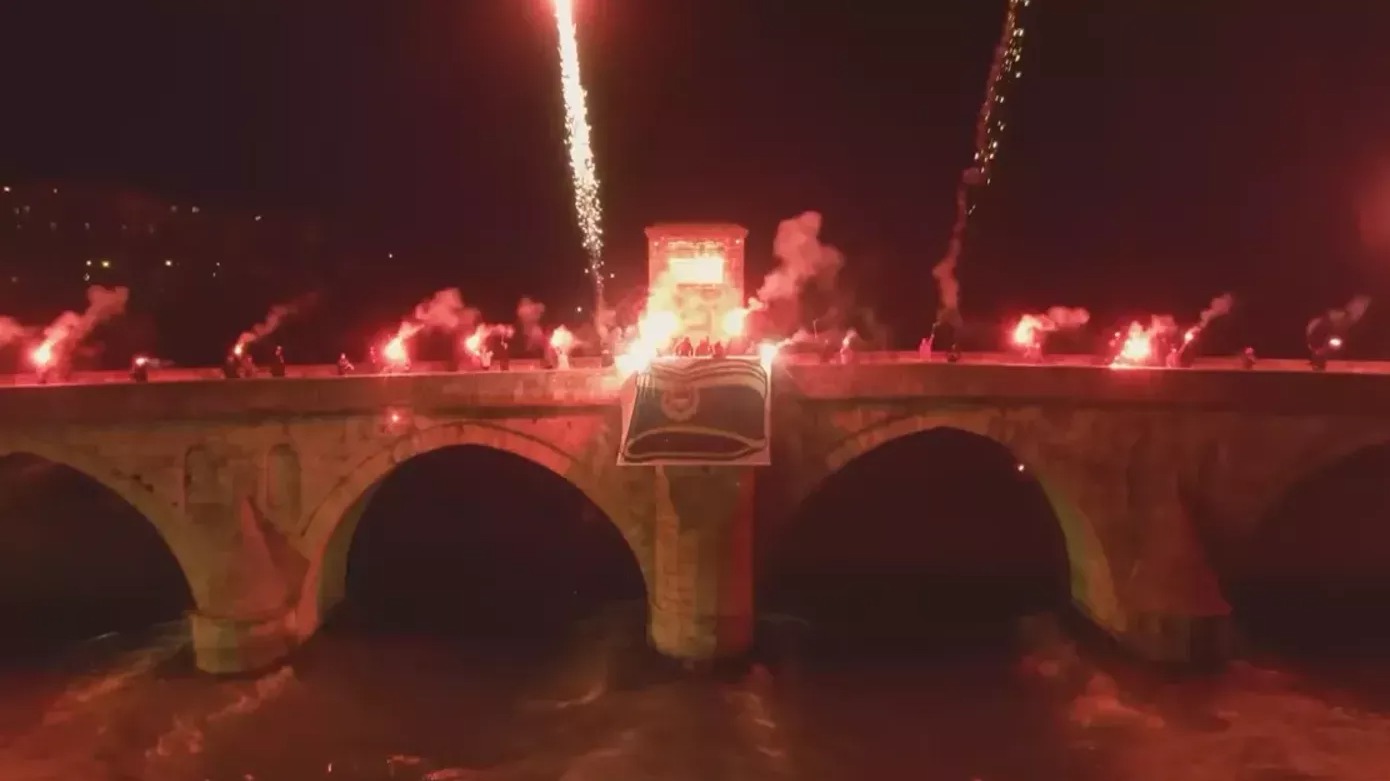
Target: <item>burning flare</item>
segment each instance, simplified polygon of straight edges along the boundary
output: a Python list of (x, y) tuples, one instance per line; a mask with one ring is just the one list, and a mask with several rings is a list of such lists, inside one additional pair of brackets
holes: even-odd
[(1174, 367), (1190, 367), (1195, 360), (1201, 337), (1211, 322), (1230, 313), (1234, 304), (1234, 297), (1229, 293), (1215, 297), (1200, 314), (1198, 322), (1184, 332), (1181, 342), (1173, 348), (1168, 357), (1168, 365)]
[(61, 356), (83, 342), (97, 326), (108, 320), (124, 313), (129, 297), (129, 290), (125, 287), (107, 288), (99, 285), (87, 288), (88, 308), (81, 314), (69, 311), (63, 313), (46, 328), (42, 342), (31, 350), (29, 357), (34, 368), (42, 372), (52, 368), (60, 362)]
[(554, 351), (557, 368), (564, 369), (570, 368), (570, 353), (574, 347), (575, 341), (573, 333), (563, 325), (555, 327), (548, 341), (549, 348)]
[(456, 288), (447, 288), (437, 292), (430, 298), (417, 305), (411, 317), (402, 322), (394, 335), (382, 345), (380, 354), (385, 364), (384, 368), (395, 370), (408, 368), (411, 360), (409, 342), (416, 334), (426, 330), (454, 333), (471, 327), (480, 320), (478, 311), (465, 305), (460, 291)]
[(1347, 333), (1363, 318), (1371, 302), (1369, 296), (1359, 295), (1352, 298), (1344, 308), (1331, 310), (1310, 320), (1305, 329), (1307, 343), (1313, 368), (1319, 370), (1325, 369), (1328, 361), (1332, 355), (1340, 351), (1344, 346)]
[(1090, 321), (1090, 312), (1081, 308), (1053, 307), (1042, 314), (1024, 314), (1012, 330), (1010, 336), (1011, 345), (1016, 349), (1031, 357), (1041, 357), (1042, 350), (1047, 334), (1062, 330), (1071, 330), (1083, 327)]
[(1113, 355), (1109, 363), (1112, 368), (1131, 368), (1153, 366), (1158, 362), (1163, 354), (1162, 345), (1176, 333), (1177, 327), (1171, 315), (1152, 316), (1148, 328), (1136, 321), (1130, 323), (1127, 329), (1116, 333), (1112, 343)]
[(241, 356), (249, 345), (274, 333), (287, 319), (296, 315), (313, 306), (317, 300), (317, 296), (311, 293), (288, 302), (272, 306), (263, 320), (239, 336), (232, 349), (233, 354)]

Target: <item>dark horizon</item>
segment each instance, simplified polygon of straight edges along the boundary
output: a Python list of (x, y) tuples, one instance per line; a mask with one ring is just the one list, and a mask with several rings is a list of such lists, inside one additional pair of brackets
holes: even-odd
[[(457, 286), (493, 320), (508, 319), (523, 294), (548, 303), (552, 322), (576, 321), (590, 294), (570, 197), (553, 26), (545, 0), (470, 3), (148, 2), (93, 9), (62, 2), (13, 4), (0, 12), (0, 62), (13, 77), (0, 142), (0, 181), (26, 193), (101, 185), (248, 226), (257, 214), (280, 227), (184, 237), (194, 262), (235, 264), (222, 287), (133, 284), (129, 332), (114, 341), (211, 361), (270, 305), (315, 288), (326, 297), (299, 353), (321, 354), (359, 344), (438, 288)], [(1384, 293), (1386, 251), (1365, 241), (1358, 219), (1390, 149), (1390, 110), (1374, 98), (1390, 72), (1378, 49), (1387, 11), (1373, 3), (1344, 3), (1317, 13), (1238, 2), (1198, 14), (1144, 1), (1116, 10), (1097, 3), (1035, 1), (1025, 15), (1028, 43), (994, 182), (979, 205), (961, 269), (965, 316), (1003, 332), (1005, 319), (1053, 305), (1086, 306), (1099, 325), (1161, 312), (1190, 320), (1219, 293), (1234, 292), (1238, 307), (1210, 348), (1299, 355), (1306, 320), (1357, 295)], [(777, 222), (809, 209), (825, 214), (825, 240), (846, 252), (843, 292), (890, 324), (901, 347), (924, 335), (937, 307), (930, 269), (942, 253), (1005, 3), (952, 2), (932, 11), (865, 14), (741, 2), (650, 6), (579, 0), (579, 25), (615, 292), (645, 281), (644, 225), (666, 221), (732, 221), (750, 227), (749, 288), (771, 267), (770, 241)], [(64, 234), (83, 220), (76, 216), (54, 228), (62, 249), (33, 251), (34, 228), (0, 230), (9, 270), (40, 255), (52, 286), (0, 286), (0, 311), (37, 324), (81, 303), (82, 260), (137, 252), (117, 230), (99, 240)], [(1390, 356), (1375, 302), (1348, 355)]]

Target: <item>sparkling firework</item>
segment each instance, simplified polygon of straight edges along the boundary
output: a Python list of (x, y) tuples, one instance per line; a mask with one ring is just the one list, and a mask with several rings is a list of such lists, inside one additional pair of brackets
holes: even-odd
[(975, 131), (973, 165), (964, 171), (956, 195), (956, 213), (946, 253), (932, 271), (940, 290), (938, 322), (959, 320), (959, 285), (955, 272), (962, 249), (969, 217), (975, 209), (974, 192), (987, 186), (992, 180), (993, 165), (1000, 150), (1002, 135), (1006, 125), (1003, 108), (1008, 86), (1021, 75), (1019, 67), (1026, 33), (1019, 15), (1029, 6), (1031, 0), (1008, 0), (1004, 24), (991, 67)]
[(573, 184), (576, 217), (583, 236), (583, 244), (589, 258), (589, 272), (594, 284), (596, 297), (601, 307), (604, 299), (604, 286), (602, 214), (598, 180), (591, 142), (591, 131), (587, 117), (586, 94), (582, 83), (573, 4), (573, 0), (553, 0), (558, 33), (562, 91), (565, 105), (567, 140)]

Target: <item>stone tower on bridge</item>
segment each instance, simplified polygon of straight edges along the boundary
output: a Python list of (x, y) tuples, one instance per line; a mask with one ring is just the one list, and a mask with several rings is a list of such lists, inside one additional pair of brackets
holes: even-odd
[(724, 320), (726, 314), (745, 306), (744, 263), (747, 228), (734, 224), (673, 223), (653, 225), (647, 228), (649, 259), (649, 289), (654, 296), (670, 297), (662, 306), (679, 315), (678, 331), (696, 341), (705, 337), (715, 340), (726, 339)]

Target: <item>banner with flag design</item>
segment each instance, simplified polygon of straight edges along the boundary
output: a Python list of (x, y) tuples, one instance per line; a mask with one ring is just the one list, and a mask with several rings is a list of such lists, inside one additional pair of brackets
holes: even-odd
[(628, 381), (623, 394), (623, 430), (618, 465), (770, 465), (771, 392), (768, 370), (755, 359), (733, 358), (688, 358), (684, 359), (660, 359)]

